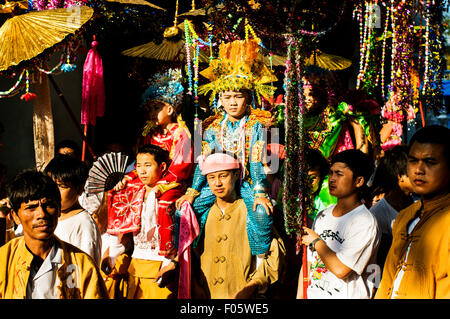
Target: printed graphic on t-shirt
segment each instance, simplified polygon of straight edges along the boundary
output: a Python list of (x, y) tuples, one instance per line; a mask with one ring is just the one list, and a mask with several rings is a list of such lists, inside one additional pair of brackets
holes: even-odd
[[(320, 258), (316, 251), (313, 254), (313, 259), (311, 263), (310, 270), (311, 275), (310, 280), (310, 287), (318, 288), (326, 292), (331, 296), (341, 292), (342, 288), (342, 283), (328, 270), (323, 262)], [(331, 230), (324, 230), (320, 236), (324, 241), (328, 238), (335, 240), (341, 244), (346, 240), (339, 236), (339, 231), (335, 232)]]

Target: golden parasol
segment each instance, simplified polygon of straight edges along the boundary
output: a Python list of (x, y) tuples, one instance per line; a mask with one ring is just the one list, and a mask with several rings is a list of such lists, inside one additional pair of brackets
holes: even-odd
[[(122, 51), (122, 54), (127, 56), (145, 58), (160, 60), (165, 61), (184, 61), (186, 54), (186, 47), (185, 42), (184, 35), (180, 35), (178, 30), (178, 33), (170, 36), (170, 37), (165, 36), (160, 45), (154, 42), (150, 42)], [(209, 62), (209, 54), (202, 50), (199, 50), (199, 62)], [(170, 32), (175, 33), (172, 28)], [(190, 51), (192, 57), (194, 52)], [(165, 30), (168, 31), (169, 28)], [(164, 32), (166, 34), (169, 32)]]
[[(311, 56), (306, 59), (305, 64), (307, 66), (316, 66), (325, 70), (333, 71), (346, 69), (351, 66), (352, 62), (345, 58), (335, 55), (325, 53), (319, 50), (315, 50)], [(287, 58), (279, 55), (273, 54), (272, 59), (272, 65), (276, 66), (280, 66), (285, 65), (286, 59)], [(265, 55), (264, 58), (264, 62), (269, 65), (269, 56)]]
[(196, 9), (195, 4), (195, 0), (192, 0), (191, 7), (190, 11), (181, 14), (178, 16), (193, 16), (204, 15), (206, 14), (205, 9)]
[(45, 50), (64, 40), (65, 37), (76, 31), (93, 16), (94, 10), (86, 6), (75, 6), (69, 8), (55, 9), (32, 12), (12, 17), (5, 22), (0, 29), (0, 71), (3, 71), (24, 61), (34, 58)]
[(149, 6), (156, 9), (164, 11), (166, 11), (166, 9), (160, 7), (144, 0), (106, 0), (106, 2), (112, 2), (119, 3), (127, 5), (142, 5)]
[(345, 58), (336, 55), (328, 54), (316, 49), (313, 53), (305, 62), (305, 66), (316, 66), (323, 69), (331, 71), (342, 70), (347, 68), (351, 66), (352, 62)]
[[(178, 2), (177, 0), (174, 25), (165, 29), (163, 36), (164, 38), (160, 44), (153, 42), (149, 42), (120, 52), (124, 55), (132, 57), (146, 58), (167, 61), (183, 61), (186, 57), (186, 44), (184, 34), (184, 22), (177, 25), (178, 9)], [(209, 62), (209, 55), (202, 50), (199, 50), (199, 62)], [(194, 52), (189, 52), (193, 57)]]
[(5, 4), (1, 5), (0, 6), (0, 13), (11, 13), (15, 11), (13, 10), (20, 9), (28, 9), (28, 2), (26, 1), (5, 1)]

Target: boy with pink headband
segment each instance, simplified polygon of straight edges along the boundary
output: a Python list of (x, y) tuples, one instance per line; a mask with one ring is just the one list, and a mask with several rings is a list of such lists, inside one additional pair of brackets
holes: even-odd
[[(208, 183), (210, 190), (215, 195), (216, 200), (207, 214), (205, 225), (197, 245), (192, 251), (192, 298), (222, 299), (239, 298), (253, 298), (265, 292), (270, 285), (278, 280), (285, 251), (284, 244), (274, 231), (268, 252), (264, 257), (252, 255), (247, 232), (247, 207), (240, 195), (238, 186), (240, 177), (240, 163), (231, 155), (224, 153), (214, 153), (199, 161), (200, 168)], [(236, 272), (240, 268), (243, 272)]]

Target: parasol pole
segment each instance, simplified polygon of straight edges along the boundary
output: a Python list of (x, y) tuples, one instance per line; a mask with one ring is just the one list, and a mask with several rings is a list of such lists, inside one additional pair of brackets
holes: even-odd
[(87, 140), (81, 127), (76, 119), (76, 118), (67, 101), (59, 87), (51, 74), (47, 75), (58, 96), (60, 97), (61, 101), (78, 131), (81, 136), (83, 141), (83, 145), (85, 145), (88, 149), (92, 156), (95, 161), (97, 158), (91, 146)]
[(86, 147), (87, 132), (88, 126), (87, 124), (84, 124), (84, 132), (83, 136), (84, 134), (82, 149), (82, 156), (81, 160), (84, 162), (85, 161)]

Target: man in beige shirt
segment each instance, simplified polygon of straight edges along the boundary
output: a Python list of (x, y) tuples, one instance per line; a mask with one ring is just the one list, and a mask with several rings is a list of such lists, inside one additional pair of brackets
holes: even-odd
[(235, 298), (244, 299), (253, 298), (264, 293), (270, 285), (277, 281), (281, 274), (283, 258), (285, 254), (285, 248), (283, 242), (275, 232), (269, 249), (264, 255), (252, 256), (247, 235), (247, 209), (243, 200), (239, 195), (236, 185), (239, 181), (240, 171), (240, 166), (237, 160), (230, 155), (222, 153), (215, 153), (200, 161), (202, 173), (207, 176), (208, 185), (217, 199), (208, 214), (203, 234), (197, 246), (193, 251), (192, 278), (192, 298), (226, 299)]
[(88, 255), (72, 245), (57, 238), (54, 234), (60, 213), (61, 197), (57, 186), (51, 178), (41, 172), (33, 171), (26, 171), (17, 175), (11, 183), (9, 195), (10, 205), (12, 209), (11, 213), (16, 223), (23, 225), (23, 236), (11, 240), (0, 248), (0, 299), (103, 299), (108, 297), (104, 282), (94, 261)]

